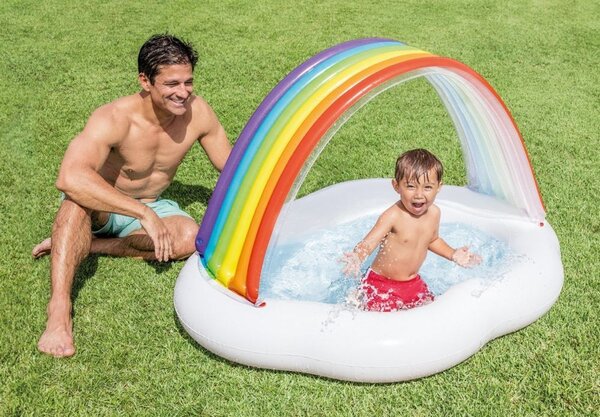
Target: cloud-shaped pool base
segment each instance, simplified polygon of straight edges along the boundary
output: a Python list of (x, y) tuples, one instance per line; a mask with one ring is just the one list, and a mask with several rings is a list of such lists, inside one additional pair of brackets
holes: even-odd
[[(477, 280), (466, 281), (451, 288), (430, 304), (416, 309), (391, 313), (365, 312), (322, 303), (267, 299), (264, 307), (258, 308), (210, 278), (195, 255), (188, 260), (180, 274), (175, 287), (175, 309), (184, 328), (198, 343), (216, 354), (232, 361), (255, 367), (302, 372), (343, 380), (367, 382), (388, 382), (408, 380), (426, 376), (448, 369), (473, 355), (488, 341), (527, 326), (545, 313), (556, 300), (562, 287), (563, 275), (559, 245), (555, 234), (548, 222), (541, 226), (516, 209), (494, 198), (473, 192), (465, 188), (445, 186), (436, 201), (442, 210), (442, 222), (460, 222), (470, 224), (508, 243), (515, 252), (524, 255), (503, 278), (482, 291), (482, 284)], [(389, 180), (373, 179), (338, 184), (289, 203), (277, 237), (280, 242), (301, 238), (303, 234), (384, 210), (397, 199)]]

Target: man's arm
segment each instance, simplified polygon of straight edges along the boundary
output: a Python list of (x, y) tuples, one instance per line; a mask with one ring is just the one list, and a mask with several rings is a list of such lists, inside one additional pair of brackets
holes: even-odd
[(105, 181), (99, 173), (113, 147), (117, 146), (127, 133), (127, 122), (118, 119), (109, 106), (103, 106), (95, 111), (90, 117), (83, 131), (71, 141), (64, 156), (56, 183), (56, 187), (79, 205), (96, 211), (115, 212), (138, 218), (141, 217), (143, 204), (121, 193)]
[(225, 131), (211, 107), (202, 98), (197, 97), (197, 102), (201, 111), (202, 117), (200, 121), (204, 124), (204, 134), (199, 138), (199, 142), (213, 165), (220, 173), (222, 171), (231, 151), (231, 146), (228, 141)]
[(126, 136), (129, 128), (128, 122), (115, 113), (109, 105), (100, 108), (91, 115), (84, 129), (70, 144), (64, 156), (56, 183), (56, 187), (80, 206), (96, 211), (112, 212), (122, 214), (139, 219), (142, 225), (154, 243), (157, 260), (167, 260), (173, 255), (172, 242), (167, 229), (155, 213), (148, 207), (136, 200), (121, 193), (103, 179), (99, 171), (105, 163), (112, 148), (119, 145), (120, 141)]

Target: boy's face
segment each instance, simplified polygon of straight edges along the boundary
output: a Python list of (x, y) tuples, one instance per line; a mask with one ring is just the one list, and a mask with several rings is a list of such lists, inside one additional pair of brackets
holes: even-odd
[(433, 204), (442, 184), (438, 179), (435, 170), (430, 170), (427, 175), (424, 175), (419, 178), (402, 178), (399, 182), (393, 179), (392, 184), (395, 190), (399, 193), (402, 204), (409, 213), (417, 217), (426, 213), (429, 207)]

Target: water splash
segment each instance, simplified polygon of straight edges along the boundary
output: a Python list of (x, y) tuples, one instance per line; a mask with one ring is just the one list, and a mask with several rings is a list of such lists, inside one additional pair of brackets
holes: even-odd
[[(360, 278), (350, 278), (342, 274), (339, 260), (345, 252), (351, 251), (356, 243), (360, 241), (376, 221), (377, 216), (369, 215), (351, 222), (338, 225), (304, 237), (302, 241), (280, 244), (269, 253), (272, 258), (263, 271), (260, 291), (264, 298), (301, 300), (346, 305), (353, 309), (360, 305), (360, 297), (355, 294)], [(481, 264), (473, 268), (463, 268), (432, 253), (428, 255), (419, 273), (436, 297), (441, 295), (452, 286), (470, 279), (477, 279), (481, 288), (472, 295), (477, 296), (503, 277), (521, 258), (512, 252), (506, 243), (470, 225), (461, 223), (448, 223), (440, 225), (440, 236), (453, 247), (469, 246), (469, 250), (482, 256)], [(374, 252), (363, 264), (363, 275), (375, 256)]]

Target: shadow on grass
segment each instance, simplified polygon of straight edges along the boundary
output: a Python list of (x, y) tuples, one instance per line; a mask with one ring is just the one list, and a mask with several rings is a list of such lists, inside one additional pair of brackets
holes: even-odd
[[(79, 266), (75, 275), (72, 290), (71, 297), (72, 305), (75, 306), (75, 301), (78, 297), (79, 292), (83, 289), (89, 279), (94, 276), (97, 270), (98, 266), (98, 255), (91, 255), (86, 258), (83, 261)], [(72, 316), (75, 317), (76, 311), (74, 307), (73, 308)]]
[(167, 262), (149, 261), (145, 261), (147, 265), (152, 266), (150, 267), (154, 268), (156, 274), (162, 274), (171, 270), (173, 266), (173, 262), (183, 262), (181, 261), (171, 261)]
[(184, 208), (196, 202), (201, 202), (205, 207), (207, 205), (213, 190), (201, 185), (189, 184), (184, 184), (176, 180), (175, 180), (160, 197), (175, 200), (183, 208)]

